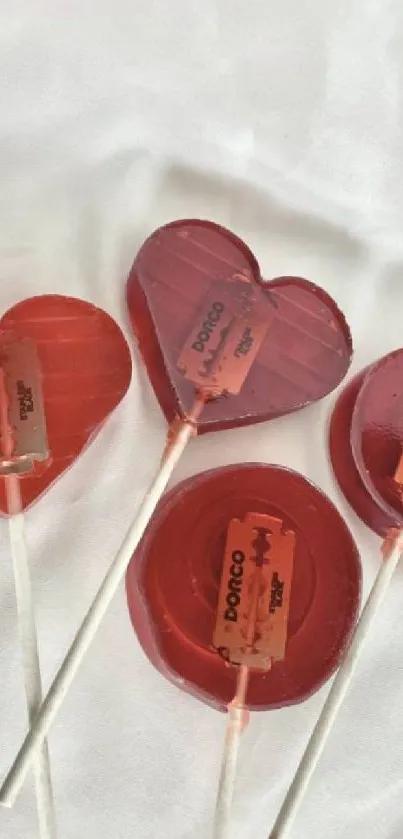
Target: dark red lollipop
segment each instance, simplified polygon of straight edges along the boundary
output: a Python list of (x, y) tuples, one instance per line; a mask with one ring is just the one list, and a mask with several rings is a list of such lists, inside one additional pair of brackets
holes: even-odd
[[(67, 470), (95, 436), (104, 422), (125, 395), (131, 381), (131, 358), (127, 343), (120, 329), (108, 314), (91, 304), (81, 300), (57, 295), (35, 297), (18, 303), (3, 316), (0, 322), (0, 331), (22, 338), (31, 338), (36, 344), (41, 370), (50, 458), (45, 464), (37, 465), (34, 471), (20, 479), (23, 510), (27, 508), (45, 492), (61, 474)], [(7, 513), (4, 482), (0, 482), (0, 511)]]
[(394, 478), (403, 450), (402, 376), (403, 372), (403, 350), (397, 350), (386, 356), (357, 375), (342, 392), (336, 404), (330, 426), (330, 454), (335, 475), (347, 499), (357, 514), (369, 527), (382, 536), (386, 536), (390, 528), (402, 526), (403, 512), (399, 485)]
[(359, 602), (361, 573), (357, 550), (349, 531), (332, 503), (315, 487), (301, 476), (284, 468), (259, 464), (248, 464), (209, 471), (182, 482), (161, 501), (133, 558), (127, 573), (127, 596), (132, 621), (146, 654), (159, 670), (181, 688), (224, 710), (235, 694), (236, 670), (225, 663), (212, 646), (220, 578), (228, 522), (249, 512), (266, 513), (279, 518), (297, 535), (289, 617), (287, 650), (284, 661), (275, 662), (270, 672), (251, 674), (248, 695), (248, 707), (264, 710), (302, 701), (320, 687), (336, 668), (347, 644), (356, 619)]
[[(100, 427), (125, 394), (131, 380), (131, 358), (127, 344), (119, 328), (106, 313), (83, 301), (61, 296), (49, 295), (23, 301), (7, 312), (0, 322), (0, 511), (8, 516), (26, 697), (30, 722), (37, 719), (42, 706), (42, 688), (35, 618), (22, 511), (39, 498), (74, 461), (98, 432)], [(49, 756), (46, 743), (35, 750), (35, 786), (40, 836), (56, 836), (56, 827)]]
[(403, 445), (403, 349), (391, 353), (372, 366), (366, 374), (356, 400), (353, 416), (351, 433), (352, 449), (356, 464), (366, 488), (380, 508), (401, 528), (403, 524), (402, 482), (397, 474), (402, 457)]
[(351, 381), (340, 395), (331, 418), (329, 443), (332, 463), (336, 477), (347, 499), (357, 514), (367, 525), (384, 538), (381, 548), (382, 558), (379, 569), (323, 708), (269, 836), (273, 839), (283, 839), (287, 834), (307, 790), (310, 779), (319, 760), (355, 673), (361, 653), (388, 590), (389, 584), (403, 553), (402, 508), (403, 460), (403, 423), (402, 419), (403, 391), (402, 386), (403, 350), (397, 350), (366, 368)]
[(341, 312), (324, 290), (301, 278), (285, 277), (268, 282), (263, 282), (257, 261), (245, 243), (228, 230), (208, 221), (184, 220), (171, 223), (155, 231), (145, 242), (137, 255), (128, 281), (127, 300), (132, 323), (149, 377), (168, 422), (178, 415), (182, 417), (190, 413), (194, 405), (197, 386), (203, 379), (193, 375), (197, 368), (215, 361), (217, 392), (228, 392), (228, 398), (215, 399), (205, 406), (198, 421), (198, 433), (257, 422), (289, 413), (327, 395), (345, 376), (351, 359), (352, 347), (349, 329)]

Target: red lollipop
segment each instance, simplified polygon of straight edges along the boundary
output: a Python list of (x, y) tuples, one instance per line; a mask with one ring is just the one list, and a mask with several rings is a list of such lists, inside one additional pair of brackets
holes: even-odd
[[(318, 689), (337, 667), (353, 629), (359, 605), (361, 574), (357, 550), (349, 531), (331, 501), (301, 475), (281, 467), (254, 463), (213, 470), (183, 481), (161, 501), (127, 571), (127, 594), (131, 618), (144, 650), (156, 667), (179, 687), (222, 710), (230, 710), (230, 729), (226, 744), (225, 765), (231, 740), (233, 750), (245, 720), (245, 709), (266, 710), (302, 701)], [(224, 767), (217, 815), (216, 836), (226, 835), (232, 779)]]
[(295, 410), (323, 397), (339, 384), (347, 372), (352, 352), (351, 336), (344, 318), (334, 302), (324, 290), (299, 277), (282, 277), (267, 283), (262, 279), (257, 261), (246, 245), (231, 232), (211, 222), (188, 220), (172, 223), (154, 232), (140, 249), (128, 280), (128, 305), (133, 327), (149, 377), (169, 423), (177, 416), (188, 418), (201, 391), (228, 397), (208, 401), (197, 420), (198, 433), (268, 420)]
[(250, 708), (258, 710), (280, 707), (307, 699), (328, 678), (337, 666), (355, 621), (360, 594), (360, 569), (357, 551), (348, 529), (330, 500), (302, 476), (285, 468), (260, 464), (244, 464), (212, 470), (182, 481), (162, 499), (128, 568), (126, 583), (129, 608), (133, 624), (147, 655), (159, 670), (178, 686), (223, 711), (234, 696), (236, 673), (213, 649), (213, 639), (228, 525), (233, 518), (243, 520), (248, 513), (262, 513), (280, 519), (284, 529), (295, 535), (291, 597), (288, 619), (287, 656), (276, 663), (268, 676), (252, 676), (248, 694)]
[(351, 429), (351, 444), (357, 468), (365, 486), (377, 505), (389, 518), (392, 525), (402, 526), (403, 518), (401, 462), (403, 449), (403, 392), (402, 387), (403, 365), (403, 350), (397, 350), (384, 358), (370, 368), (366, 374), (356, 400)]
[[(0, 338), (4, 334), (0, 350), (8, 334), (24, 341), (27, 348), (25, 354), (22, 344), (20, 351), (22, 369), (27, 365), (31, 352), (29, 342), (35, 345), (39, 364), (49, 453), (49, 457), (24, 474), (21, 484), (22, 509), (26, 509), (35, 501), (69, 468), (98, 432), (109, 415), (124, 397), (131, 381), (131, 363), (130, 352), (121, 330), (108, 314), (91, 304), (81, 300), (57, 295), (37, 296), (21, 302), (5, 313), (0, 322)], [(0, 511), (8, 513), (4, 485), (0, 483)], [(21, 423), (20, 428), (26, 426), (31, 414), (28, 410), (26, 420)], [(22, 392), (17, 399), (23, 403), (28, 397)]]
[(333, 413), (330, 429), (330, 454), (335, 475), (347, 499), (357, 514), (367, 525), (381, 536), (385, 536), (391, 527), (400, 527), (403, 522), (402, 498), (400, 488), (403, 481), (395, 479), (403, 449), (403, 414), (402, 409), (403, 395), (401, 382), (403, 373), (403, 350), (396, 350), (358, 374), (340, 395)]
[(192, 434), (256, 422), (288, 413), (325, 396), (342, 380), (349, 366), (352, 350), (350, 334), (344, 319), (333, 300), (320, 288), (300, 278), (282, 278), (266, 284), (262, 279), (256, 259), (245, 244), (231, 232), (211, 222), (187, 220), (167, 225), (151, 235), (137, 254), (128, 282), (127, 297), (131, 320), (150, 379), (170, 426), (166, 447), (159, 470), (91, 607), (0, 792), (0, 802), (11, 805), (18, 791), (32, 759), (35, 748), (46, 735), (136, 547), (178, 461)]
[[(125, 394), (131, 380), (131, 359), (127, 344), (119, 328), (107, 314), (84, 301), (54, 295), (26, 299), (3, 315), (0, 325), (0, 420), (1, 442), (0, 469), (0, 510), (8, 516), (13, 561), (26, 694), (30, 723), (34, 721), (40, 708), (42, 691), (37, 638), (28, 560), (24, 532), (24, 510), (42, 495), (72, 463), (98, 431), (100, 426)], [(56, 825), (48, 750), (45, 742), (37, 755), (34, 768), (40, 839), (56, 839)]]
[(383, 561), (354, 633), (344, 661), (339, 669), (324, 707), (269, 839), (280, 839), (285, 836), (294, 818), (352, 679), (365, 641), (377, 614), (403, 550), (402, 530), (403, 518), (403, 387), (403, 350), (399, 349), (386, 356), (357, 375), (346, 387), (336, 403), (330, 426), (330, 454), (335, 475), (347, 499), (359, 517), (384, 539), (382, 546)]

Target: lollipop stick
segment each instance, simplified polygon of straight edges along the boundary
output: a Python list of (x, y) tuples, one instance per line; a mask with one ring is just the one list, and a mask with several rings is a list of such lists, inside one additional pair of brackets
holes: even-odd
[[(24, 516), (21, 510), (21, 501), (19, 479), (14, 475), (9, 475), (5, 480), (8, 508), (10, 513), (9, 524), (10, 541), (14, 572), (20, 641), (22, 654), (26, 696), (30, 725), (33, 724), (42, 702), (42, 689), (35, 618), (25, 536)], [(46, 741), (34, 753), (34, 772), (39, 829), (41, 839), (56, 839), (57, 834), (48, 748)]]
[(12, 806), (28, 772), (36, 750), (47, 734), (59, 710), (83, 659), (96, 633), (132, 557), (134, 551), (140, 542), (148, 523), (187, 444), (194, 431), (194, 422), (205, 404), (205, 398), (201, 397), (196, 400), (193, 410), (187, 420), (176, 423), (170, 431), (168, 443), (159, 469), (148, 491), (117, 555), (105, 577), (84, 619), (36, 717), (0, 790), (0, 804), (8, 807)]
[(275, 823), (269, 835), (269, 839), (283, 839), (291, 827), (300, 805), (306, 793), (311, 778), (322, 754), (333, 725), (343, 702), (352, 679), (363, 647), (403, 551), (402, 531), (394, 531), (384, 543), (384, 559), (353, 635), (346, 655), (333, 683), (324, 706)]
[[(233, 801), (238, 756), (241, 736), (247, 722), (246, 700), (250, 673), (249, 667), (243, 663), (238, 667), (237, 684), (236, 694), (229, 707), (229, 721), (227, 729), (216, 806), (214, 839), (227, 839), (230, 835), (232, 805)], [(261, 566), (257, 564), (253, 574), (251, 592), (249, 613), (246, 626), (245, 643), (250, 650), (253, 646), (253, 642), (256, 634), (259, 598), (262, 585)], [(257, 549), (255, 541), (254, 546)]]
[(238, 669), (237, 688), (236, 694), (229, 708), (229, 719), (226, 734), (221, 771), (216, 805), (214, 831), (214, 839), (227, 839), (230, 834), (231, 813), (233, 800), (238, 756), (241, 736), (245, 725), (246, 710), (245, 706), (247, 689), (249, 677), (249, 667), (242, 665)]

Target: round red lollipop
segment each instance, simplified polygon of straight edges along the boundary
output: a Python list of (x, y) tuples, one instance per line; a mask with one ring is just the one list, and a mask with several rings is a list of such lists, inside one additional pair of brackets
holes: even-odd
[(396, 350), (357, 375), (345, 388), (337, 401), (330, 424), (330, 452), (332, 464), (336, 477), (347, 499), (357, 514), (367, 525), (381, 536), (385, 536), (391, 527), (400, 527), (403, 521), (403, 513), (399, 481), (395, 480), (395, 475), (403, 450), (403, 418), (401, 406), (403, 396), (401, 384), (403, 369), (403, 350)]
[(342, 662), (288, 792), (281, 807), (270, 835), (270, 839), (282, 839), (286, 836), (308, 787), (309, 781), (320, 758), (354, 675), (362, 650), (388, 589), (389, 584), (403, 551), (402, 514), (403, 452), (402, 392), (403, 350), (396, 350), (360, 373), (347, 385), (339, 397), (331, 419), (329, 440), (331, 460), (336, 477), (347, 499), (360, 518), (376, 532), (385, 537), (382, 546), (382, 561)]
[(361, 574), (357, 549), (347, 528), (334, 506), (320, 491), (300, 475), (281, 467), (258, 464), (247, 464), (213, 470), (183, 481), (161, 501), (127, 572), (127, 596), (132, 622), (147, 655), (156, 667), (182, 689), (223, 710), (233, 698), (236, 684), (236, 669), (228, 666), (213, 648), (213, 636), (226, 533), (229, 521), (250, 512), (265, 513), (278, 517), (296, 534), (296, 542), (285, 660), (274, 663), (270, 673), (251, 673), (247, 704), (254, 709), (274, 708), (301, 701), (318, 689), (337, 667), (353, 628), (359, 604)]
[(366, 374), (356, 400), (353, 416), (351, 433), (352, 449), (356, 464), (366, 488), (380, 508), (400, 528), (403, 524), (403, 505), (402, 501), (403, 479), (399, 465), (402, 459), (403, 447), (403, 349), (393, 352), (372, 366)]

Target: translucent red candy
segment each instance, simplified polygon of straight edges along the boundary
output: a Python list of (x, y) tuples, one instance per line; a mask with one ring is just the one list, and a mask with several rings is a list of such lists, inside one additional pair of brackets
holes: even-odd
[[(41, 496), (73, 463), (98, 432), (103, 423), (125, 395), (130, 383), (132, 366), (129, 348), (119, 327), (105, 312), (84, 301), (57, 295), (38, 296), (21, 302), (5, 313), (0, 322), (0, 332), (11, 332), (22, 337), (30, 337), (36, 342), (42, 371), (47, 432), (51, 457), (49, 462), (36, 468), (34, 473), (22, 477), (20, 483), (24, 510)], [(5, 514), (7, 510), (3, 480), (0, 484), (0, 510)]]
[(344, 494), (359, 517), (374, 531), (384, 537), (390, 527), (401, 527), (403, 523), (402, 488), (394, 479), (403, 451), (403, 350), (397, 350), (367, 368), (355, 377), (344, 390), (338, 400), (332, 417), (330, 429), (330, 452), (334, 472)]
[(297, 534), (288, 628), (288, 640), (285, 660), (274, 663), (269, 673), (252, 672), (247, 702), (255, 709), (273, 708), (301, 701), (317, 690), (338, 666), (355, 623), (360, 599), (361, 571), (357, 549), (349, 531), (332, 503), (315, 487), (301, 476), (284, 468), (259, 464), (247, 464), (212, 470), (183, 481), (162, 499), (127, 572), (127, 596), (132, 622), (146, 654), (161, 673), (181, 688), (213, 706), (223, 709), (235, 694), (236, 668), (228, 667), (212, 646), (220, 581), (228, 522), (235, 517), (243, 517), (248, 512), (261, 512), (281, 518), (286, 526)]
[(238, 395), (223, 396), (207, 403), (202, 412), (198, 424), (199, 433), (266, 420), (291, 412), (324, 396), (340, 383), (349, 367), (352, 351), (351, 336), (343, 316), (327, 293), (306, 280), (296, 277), (282, 277), (267, 283), (262, 280), (258, 263), (248, 247), (229, 231), (209, 221), (185, 220), (172, 223), (155, 231), (142, 246), (136, 258), (128, 281), (127, 298), (132, 323), (151, 383), (169, 423), (177, 415), (184, 416), (191, 412), (195, 399), (195, 385), (177, 368), (180, 354), (195, 326), (205, 315), (206, 300), (216, 288), (233, 297), (235, 307), (239, 294), (249, 294), (254, 315), (268, 323), (267, 333)]

